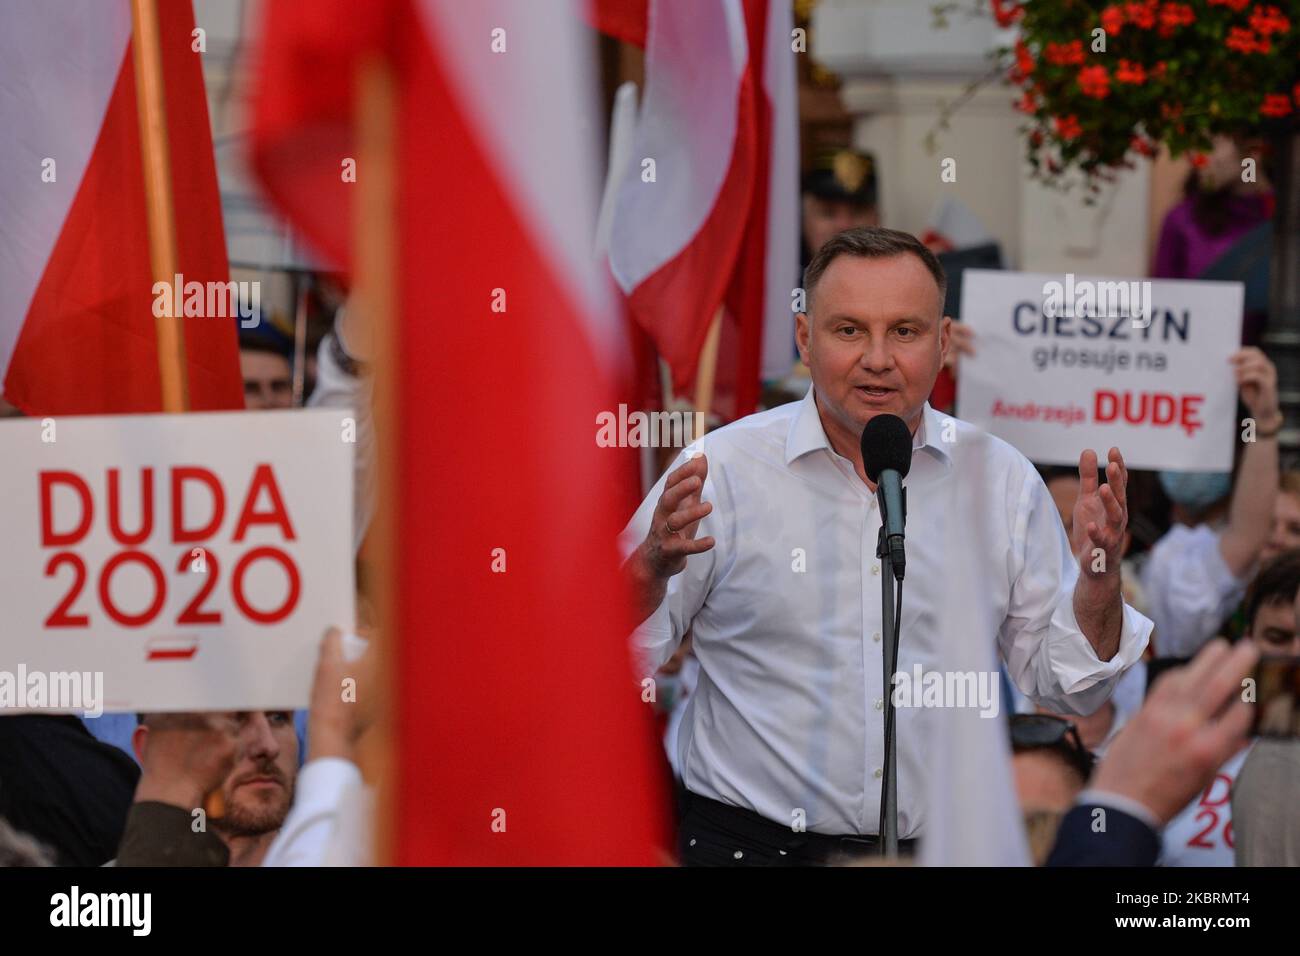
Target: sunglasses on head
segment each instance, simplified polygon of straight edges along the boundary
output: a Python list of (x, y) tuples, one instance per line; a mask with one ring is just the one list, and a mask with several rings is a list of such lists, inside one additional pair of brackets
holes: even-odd
[(1056, 716), (1043, 714), (1013, 714), (1009, 720), (1013, 753), (1039, 749), (1056, 750), (1081, 772), (1085, 780), (1090, 777), (1095, 761), (1094, 755), (1084, 747), (1076, 726), (1072, 722)]

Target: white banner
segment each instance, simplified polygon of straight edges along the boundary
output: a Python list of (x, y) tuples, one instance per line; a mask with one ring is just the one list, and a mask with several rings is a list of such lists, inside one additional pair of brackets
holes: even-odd
[(318, 410), (28, 419), (0, 422), (0, 598), (0, 715), (20, 709), (94, 713), (96, 705), (65, 699), (78, 673), (82, 689), (102, 680), (103, 711), (256, 710), (306, 707), (319, 643), (327, 626), (352, 627), (354, 620), (352, 501), (354, 431), (349, 410)]
[(1208, 471), (1230, 471), (1240, 423), (1234, 421), (1237, 397), (1229, 356), (1239, 348), (1244, 288), (1238, 283), (1172, 280), (1131, 280), (967, 269), (962, 288), (962, 319), (974, 332), (974, 356), (962, 357), (958, 377), (957, 415), (1007, 441), (1036, 463), (1077, 465), (1080, 452), (1091, 447), (1103, 462), (1110, 446), (1119, 447), (1129, 468)]

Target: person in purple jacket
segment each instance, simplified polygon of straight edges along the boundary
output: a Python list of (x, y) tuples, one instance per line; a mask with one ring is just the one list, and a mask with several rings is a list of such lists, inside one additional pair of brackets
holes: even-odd
[(1275, 197), (1265, 172), (1262, 151), (1246, 144), (1244, 148), (1231, 138), (1219, 137), (1204, 163), (1190, 172), (1185, 185), (1185, 199), (1168, 212), (1164, 219), (1152, 269), (1152, 278), (1195, 279), (1249, 232), (1273, 216)]

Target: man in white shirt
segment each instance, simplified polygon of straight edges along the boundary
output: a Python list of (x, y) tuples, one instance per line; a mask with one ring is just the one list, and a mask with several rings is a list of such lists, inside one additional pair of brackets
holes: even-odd
[[(900, 416), (914, 435), (908, 482), (908, 572), (902, 605), (899, 672), (941, 670), (936, 634), (950, 573), (975, 575), (978, 604), (963, 610), (971, 641), (987, 643), (987, 664), (996, 689), (996, 648), (1020, 690), (1059, 712), (1094, 711), (1147, 645), (1151, 624), (1120, 599), (1120, 547), (1126, 524), (1126, 471), (1118, 449), (1110, 449), (1106, 485), (1098, 488), (1096, 454), (1081, 455), (1082, 484), (1074, 513), (1082, 548), (1073, 555), (1051, 499), (1033, 466), (1009, 445), (933, 410), (926, 402), (949, 346), (942, 266), (913, 236), (890, 230), (864, 227), (843, 232), (818, 251), (804, 276), (809, 313), (797, 316), (798, 346), (814, 382), (807, 399), (743, 419), (706, 437), (653, 489), (623, 534), (626, 566), (643, 620), (636, 637), (646, 675), (654, 673), (690, 629), (700, 667), (699, 684), (680, 731), (680, 767), (690, 796), (679, 838), (686, 863), (823, 862), (871, 844), (878, 829), (884, 710), (880, 564), (874, 556), (880, 520), (858, 446), (865, 423), (882, 412)], [(905, 841), (924, 833), (923, 754), (933, 729), (924, 707), (897, 710), (899, 834)]]

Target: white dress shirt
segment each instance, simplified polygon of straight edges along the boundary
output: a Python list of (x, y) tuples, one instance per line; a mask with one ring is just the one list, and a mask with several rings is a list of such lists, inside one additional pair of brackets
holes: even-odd
[(350, 761), (333, 756), (308, 761), (300, 770), (296, 782), (293, 806), (263, 860), (263, 867), (366, 866), (374, 862), (370, 823), (373, 813), (373, 793), (365, 784), (359, 769)]
[(1249, 572), (1241, 578), (1234, 577), (1220, 551), (1221, 532), (1204, 524), (1193, 527), (1175, 523), (1154, 545), (1143, 569), (1143, 586), (1150, 616), (1155, 626), (1155, 648), (1160, 657), (1191, 657), (1220, 632), (1220, 627), (1243, 597), (1253, 573)]
[[(874, 557), (880, 522), (875, 497), (826, 437), (814, 401), (814, 389), (804, 400), (750, 416), (706, 436), (677, 458), (675, 469), (695, 447), (706, 452), (709, 473), (701, 497), (715, 506), (697, 533), (717, 541), (710, 551), (690, 557), (684, 571), (670, 578), (664, 602), (635, 632), (643, 673), (654, 674), (690, 629), (701, 672), (679, 735), (679, 764), (688, 790), (787, 824), (802, 817), (809, 832), (874, 835), (878, 828), (884, 697), (880, 562)], [(978, 603), (961, 611), (972, 641), (986, 642), (988, 671), (997, 672), (996, 644), (1020, 690), (1058, 712), (1090, 713), (1105, 701), (1119, 675), (1142, 655), (1151, 623), (1126, 605), (1119, 651), (1102, 663), (1076, 624), (1071, 599), (1078, 568), (1051, 497), (1032, 465), (1011, 446), (961, 421), (937, 414), (927, 403), (916, 435), (907, 488), (907, 561), (898, 670), (942, 670), (936, 651), (949, 574), (973, 574)], [(924, 747), (933, 727), (924, 708), (898, 708), (899, 835), (911, 837), (923, 830)], [(622, 534), (625, 555), (643, 541), (667, 476), (659, 480)]]

